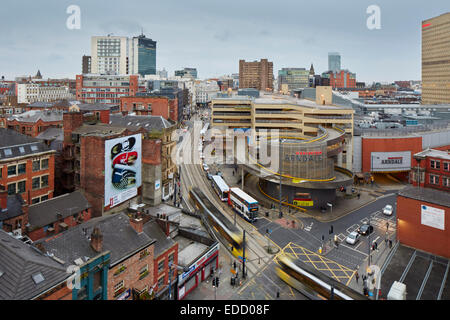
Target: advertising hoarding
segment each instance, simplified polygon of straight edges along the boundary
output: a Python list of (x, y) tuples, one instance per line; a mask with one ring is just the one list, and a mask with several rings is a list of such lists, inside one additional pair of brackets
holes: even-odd
[(141, 134), (134, 135), (107, 140), (105, 142), (105, 190), (104, 205), (113, 207), (137, 195), (137, 190), (142, 184), (141, 174), (142, 154), (142, 138)]
[(403, 151), (399, 152), (371, 152), (371, 171), (385, 172), (402, 171), (407, 171), (411, 169), (411, 151)]

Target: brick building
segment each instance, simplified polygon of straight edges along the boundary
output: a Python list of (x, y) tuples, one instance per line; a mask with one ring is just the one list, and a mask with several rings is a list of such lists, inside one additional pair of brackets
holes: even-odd
[(253, 88), (258, 90), (269, 91), (273, 91), (273, 62), (270, 62), (266, 59), (262, 59), (259, 61), (247, 62), (244, 60), (239, 60), (239, 88)]
[(31, 205), (28, 209), (28, 217), (27, 236), (33, 241), (54, 235), (87, 221), (91, 219), (91, 207), (86, 198), (80, 191), (74, 191), (74, 192), (62, 195), (37, 204)]
[(139, 79), (138, 75), (110, 75), (88, 74), (76, 75), (76, 99), (82, 102), (91, 103), (120, 104), (120, 98), (124, 96), (134, 96), (136, 93), (145, 89), (143, 86), (139, 87)]
[(347, 70), (339, 70), (339, 71), (332, 72), (334, 71), (329, 71), (322, 74), (322, 78), (328, 78), (329, 80), (329, 84), (327, 85), (331, 86), (334, 90), (334, 88), (356, 88), (356, 74), (351, 72)]
[(16, 115), (7, 118), (7, 128), (32, 137), (35, 137), (49, 128), (61, 128), (62, 126), (63, 115), (62, 111), (54, 110), (32, 110), (34, 111), (29, 111)]
[(134, 113), (137, 115), (143, 115), (162, 116), (165, 120), (170, 119), (177, 122), (177, 107), (178, 103), (177, 99), (169, 99), (168, 97), (160, 96), (129, 96), (127, 97), (122, 97), (120, 100), (120, 110), (123, 114), (130, 113)]
[(65, 268), (74, 262), (79, 261), (80, 266), (96, 259), (99, 255), (109, 252), (109, 260), (100, 262), (102, 268), (93, 268), (99, 271), (90, 275), (92, 284), (86, 286), (88, 292), (74, 292), (76, 299), (94, 298), (112, 300), (126, 300), (149, 297), (155, 285), (153, 269), (155, 239), (148, 236), (143, 230), (143, 219), (136, 216), (129, 217), (124, 212), (119, 214), (95, 218), (61, 233), (54, 237), (36, 242), (37, 246), (52, 254), (58, 259), (64, 262)]
[(399, 191), (397, 199), (397, 238), (402, 244), (446, 258), (450, 258), (450, 198), (448, 192), (427, 188), (409, 186)]
[(17, 194), (21, 194), (23, 199), (29, 204), (35, 204), (53, 197), (54, 187), (55, 165), (55, 151), (47, 147), (44, 143), (39, 140), (16, 132), (17, 131), (6, 129), (0, 129), (0, 184), (6, 187), (9, 195)]
[(26, 226), (28, 223), (28, 205), (23, 199), (21, 195), (19, 194), (8, 195), (8, 193), (3, 186), (0, 186), (0, 229), (14, 234), (14, 235), (19, 237), (26, 232)]
[(421, 187), (432, 188), (450, 192), (450, 156), (448, 152), (428, 148), (428, 149), (415, 154), (413, 156), (416, 162), (415, 166), (412, 169), (410, 175), (412, 184), (415, 186), (419, 183)]

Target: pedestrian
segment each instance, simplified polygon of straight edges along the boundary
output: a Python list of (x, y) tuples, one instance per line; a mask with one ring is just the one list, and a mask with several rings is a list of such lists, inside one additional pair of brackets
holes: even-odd
[(360, 194), (359, 192), (357, 196), (358, 200), (360, 199)]
[(389, 248), (392, 248), (392, 240), (389, 240)]
[(358, 271), (356, 271), (355, 276), (356, 281), (358, 284), (359, 276)]
[(378, 252), (377, 242), (375, 242), (374, 245), (375, 250), (377, 250)]

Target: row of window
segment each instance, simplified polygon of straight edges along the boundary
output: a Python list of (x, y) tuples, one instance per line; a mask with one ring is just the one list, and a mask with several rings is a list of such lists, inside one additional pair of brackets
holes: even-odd
[[(11, 165), (10, 164), (7, 168), (7, 175), (8, 177), (26, 174), (26, 164), (25, 162), (17, 164)], [(36, 160), (32, 161), (32, 171), (35, 172), (48, 169), (49, 167), (49, 160), (47, 157), (46, 159)], [(0, 167), (0, 178), (2, 178), (2, 171)]]
[[(7, 185), (8, 195), (16, 194), (17, 193), (21, 194), (26, 192), (26, 180), (21, 180), (23, 181), (14, 182)], [(50, 175), (43, 175), (45, 176), (36, 177), (32, 179), (32, 190), (35, 190), (48, 187), (49, 183), (48, 179)]]
[[(430, 174), (429, 177), (429, 183), (435, 185), (440, 185), (440, 176), (438, 175)], [(450, 187), (450, 177), (447, 177), (443, 176), (442, 179), (442, 185), (445, 187)]]
[[(440, 161), (438, 160), (430, 160), (430, 167), (433, 169), (440, 169)], [(443, 162), (443, 167), (444, 171), (450, 171), (450, 162)]]

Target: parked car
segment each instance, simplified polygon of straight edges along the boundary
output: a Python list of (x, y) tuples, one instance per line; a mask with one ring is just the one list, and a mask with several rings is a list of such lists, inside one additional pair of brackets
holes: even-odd
[(358, 232), (354, 231), (352, 232), (347, 236), (346, 241), (348, 243), (352, 245), (356, 243), (359, 239), (360, 235)]
[(220, 176), (221, 178), (223, 175), (221, 171), (217, 171), (216, 175)]
[(364, 224), (358, 228), (357, 232), (362, 235), (368, 235), (373, 232), (373, 227), (372, 225)]
[(388, 215), (389, 215), (389, 216), (393, 214), (393, 206), (391, 205), (386, 205), (383, 209), (383, 211), (382, 209), (383, 214)]
[(208, 171), (207, 174), (207, 176), (208, 180), (212, 180), (212, 173), (211, 175)]
[(207, 164), (203, 164), (203, 167), (204, 171), (208, 171), (209, 170), (209, 166)]

